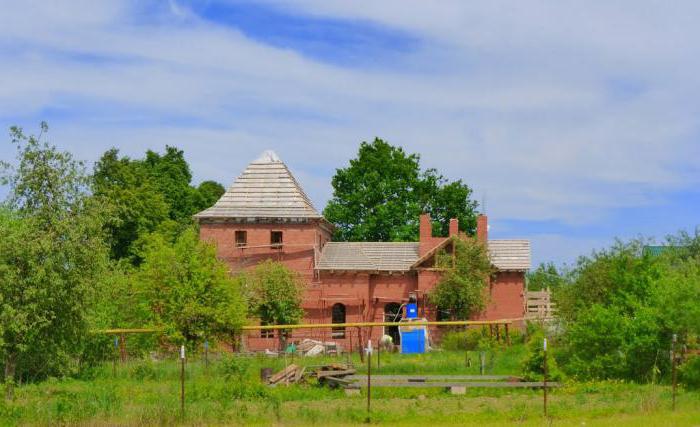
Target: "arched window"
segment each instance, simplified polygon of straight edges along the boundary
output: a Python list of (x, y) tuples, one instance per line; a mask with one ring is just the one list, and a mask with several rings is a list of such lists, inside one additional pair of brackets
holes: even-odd
[[(332, 323), (346, 323), (346, 306), (340, 303), (335, 303), (332, 308)], [(345, 338), (345, 329), (343, 326), (338, 328), (332, 328), (332, 338)]]

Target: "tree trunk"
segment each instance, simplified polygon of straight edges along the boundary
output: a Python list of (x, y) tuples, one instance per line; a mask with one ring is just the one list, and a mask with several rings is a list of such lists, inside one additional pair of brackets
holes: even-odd
[(13, 399), (14, 395), (14, 386), (16, 370), (16, 353), (9, 353), (5, 360), (5, 369), (4, 373), (5, 383), (5, 398), (9, 400)]

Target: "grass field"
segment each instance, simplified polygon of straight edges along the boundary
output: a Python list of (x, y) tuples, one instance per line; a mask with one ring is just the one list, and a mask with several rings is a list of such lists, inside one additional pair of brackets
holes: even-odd
[[(175, 360), (152, 362), (132, 362), (118, 366), (115, 377), (111, 363), (101, 366), (81, 379), (51, 380), (17, 388), (15, 401), (0, 403), (0, 424), (7, 425), (79, 424), (84, 425), (170, 425), (177, 424), (200, 425), (351, 425), (364, 422), (366, 417), (366, 395), (347, 398), (341, 390), (331, 390), (314, 384), (268, 387), (259, 383), (258, 376), (260, 367), (282, 368), (293, 360), (263, 358), (226, 358), (212, 362), (207, 369), (199, 360), (187, 365), (185, 418), (181, 420), (179, 410), (179, 366)], [(676, 412), (671, 412), (671, 391), (669, 386), (628, 384), (616, 382), (591, 383), (570, 383), (550, 394), (549, 421), (542, 417), (542, 391), (528, 390), (472, 389), (464, 396), (454, 396), (437, 388), (375, 389), (372, 393), (372, 423), (387, 425), (542, 425), (549, 422), (553, 425), (660, 425), (700, 425), (700, 393), (680, 390)], [(435, 352), (425, 355), (382, 354), (382, 368), (377, 369), (374, 357), (373, 372), (383, 374), (421, 373), (428, 374), (478, 374), (478, 355), (472, 354), (472, 367), (465, 366), (465, 354), (456, 352)], [(521, 345), (499, 351), (490, 359), (487, 374), (517, 374), (524, 350)], [(294, 358), (294, 363), (310, 366), (346, 358)], [(358, 357), (352, 359), (362, 373)]]

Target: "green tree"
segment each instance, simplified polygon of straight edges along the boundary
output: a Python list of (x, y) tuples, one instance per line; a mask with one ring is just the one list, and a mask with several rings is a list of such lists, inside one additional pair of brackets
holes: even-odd
[[(289, 269), (281, 263), (267, 260), (256, 266), (253, 270), (241, 275), (245, 292), (248, 297), (249, 311), (259, 317), (263, 325), (282, 325), (299, 323), (303, 317), (304, 312), (301, 306), (305, 285), (299, 274)], [(285, 348), (286, 332), (280, 331), (279, 336), (281, 348)]]
[(472, 190), (460, 180), (449, 182), (432, 168), (421, 172), (419, 154), (406, 154), (402, 148), (393, 146), (380, 139), (376, 139), (371, 143), (361, 142), (357, 158), (350, 160), (349, 167), (337, 170), (332, 182), (334, 193), (324, 211), (324, 217), (337, 226), (335, 239), (347, 241), (409, 241), (418, 239), (419, 215), (424, 212), (429, 213), (435, 222), (434, 231), (447, 235), (450, 218), (458, 218), (460, 229), (472, 235), (476, 226), (476, 202), (470, 199)]
[(673, 334), (678, 335), (680, 346), (700, 335), (700, 258), (695, 250), (700, 237), (682, 234), (670, 238), (668, 242), (683, 242), (688, 246), (668, 246), (659, 256), (645, 249), (644, 241), (618, 242), (611, 248), (581, 258), (563, 286), (555, 294), (563, 324), (561, 342), (562, 366), (573, 375), (582, 378), (620, 378), (637, 381), (655, 381), (659, 374), (668, 375), (670, 367), (668, 355)]
[(192, 177), (189, 166), (184, 157), (183, 151), (171, 146), (167, 146), (163, 155), (148, 149), (144, 162), (150, 177), (166, 200), (170, 208), (169, 213), (171, 219), (180, 222), (190, 223), (191, 217), (196, 212), (197, 190), (190, 185)]
[(225, 192), (225, 188), (218, 182), (208, 180), (210, 181), (205, 181), (199, 184), (197, 188), (197, 201), (196, 206), (198, 211), (206, 209), (214, 205), (214, 204)]
[(111, 254), (114, 259), (120, 259), (133, 256), (132, 244), (143, 234), (152, 232), (164, 221), (169, 218), (169, 206), (164, 196), (151, 178), (147, 170), (141, 163), (133, 161), (126, 157), (119, 158), (118, 149), (109, 149), (95, 165), (92, 183), (92, 188), (95, 196), (102, 198), (112, 205), (114, 209), (114, 213), (107, 225), (107, 230), (110, 237)]
[(436, 267), (445, 269), (442, 276), (436, 285), (429, 294), (429, 301), (442, 312), (447, 312), (452, 320), (464, 320), (484, 309), (486, 288), (490, 275), (493, 271), (485, 246), (474, 238), (461, 239), (453, 237), (454, 250), (452, 254), (444, 253), (437, 254)]
[(565, 283), (565, 279), (562, 274), (553, 263), (541, 263), (536, 269), (526, 273), (527, 288), (531, 291), (538, 291), (546, 289), (554, 290), (560, 288)]
[(16, 375), (31, 379), (67, 373), (72, 360), (76, 357), (88, 328), (88, 312), (100, 288), (100, 279), (107, 266), (107, 249), (102, 237), (103, 222), (102, 208), (85, 194), (87, 179), (82, 164), (74, 160), (70, 153), (62, 152), (41, 139), (49, 128), (43, 122), (40, 136), (26, 136), (20, 128), (11, 127), (11, 141), (17, 148), (17, 166), (3, 172), (3, 182), (10, 184), (10, 194), (0, 214), (0, 297), (0, 353), (9, 395)]
[(142, 259), (136, 255), (143, 243), (139, 241), (141, 236), (165, 229), (174, 230), (179, 233), (192, 223), (192, 214), (209, 207), (224, 193), (223, 186), (213, 181), (205, 181), (196, 188), (190, 185), (192, 176), (182, 150), (168, 146), (163, 154), (148, 150), (144, 159), (134, 159), (124, 156), (120, 157), (118, 150), (114, 148), (107, 151), (95, 165), (92, 182), (93, 193), (113, 206), (114, 214), (107, 226), (110, 237), (111, 252), (114, 259), (129, 258), (135, 265)]
[(226, 264), (217, 259), (215, 247), (208, 243), (200, 241), (195, 228), (189, 228), (172, 243), (165, 237), (158, 233), (151, 234), (144, 249), (143, 262), (136, 273), (136, 294), (142, 306), (142, 311), (147, 313), (151, 324), (165, 327), (167, 337), (174, 343), (185, 343), (191, 347), (206, 339), (217, 337), (230, 337), (244, 324), (246, 317), (246, 306), (238, 281), (231, 277)]
[(610, 248), (595, 252), (589, 257), (580, 257), (568, 280), (572, 286), (562, 286), (555, 294), (559, 315), (567, 319), (574, 319), (592, 305), (597, 303), (604, 306), (615, 305), (621, 313), (630, 314), (634, 312), (636, 306), (646, 303), (652, 289), (652, 284), (661, 277), (663, 264), (662, 259), (649, 254), (643, 250), (645, 244), (643, 240), (636, 239), (629, 242), (618, 241)]

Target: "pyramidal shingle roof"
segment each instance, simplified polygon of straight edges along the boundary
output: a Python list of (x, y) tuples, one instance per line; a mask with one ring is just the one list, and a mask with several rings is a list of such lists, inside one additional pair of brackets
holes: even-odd
[(196, 218), (229, 219), (259, 219), (263, 218), (300, 219), (322, 218), (306, 194), (287, 167), (273, 151), (267, 150), (260, 157), (249, 164), (242, 174), (238, 177), (222, 196), (212, 207), (195, 215)]

